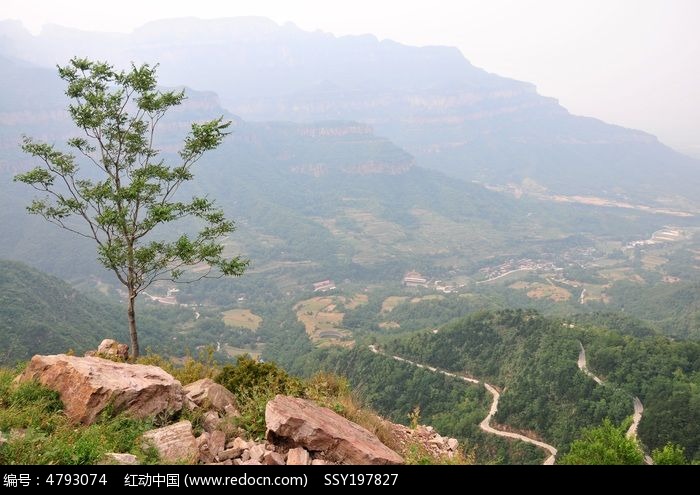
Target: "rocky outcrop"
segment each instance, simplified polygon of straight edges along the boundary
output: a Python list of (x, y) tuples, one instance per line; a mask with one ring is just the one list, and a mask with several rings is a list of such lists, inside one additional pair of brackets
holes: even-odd
[(189, 404), (192, 408), (197, 407), (208, 409), (212, 408), (222, 413), (228, 413), (235, 416), (235, 397), (228, 389), (208, 378), (205, 378), (186, 385), (184, 389)]
[(352, 123), (352, 124), (329, 126), (300, 126), (296, 128), (296, 132), (301, 136), (314, 138), (327, 137), (341, 137), (350, 135), (359, 136), (372, 136), (374, 131), (373, 131), (372, 127), (357, 123)]
[(144, 448), (153, 447), (157, 450), (160, 460), (168, 463), (183, 462), (193, 462), (199, 459), (199, 452), (197, 443), (192, 431), (192, 424), (188, 421), (182, 421), (171, 425), (149, 431), (143, 434), (142, 439)]
[(341, 168), (342, 172), (352, 175), (375, 175), (379, 174), (386, 175), (400, 175), (409, 171), (414, 165), (413, 159), (398, 163), (386, 163), (373, 161), (369, 161), (362, 163), (345, 166)]
[(32, 359), (18, 381), (36, 380), (43, 385), (58, 392), (64, 406), (65, 413), (72, 421), (90, 424), (109, 406), (114, 413), (125, 412), (134, 417), (147, 417), (170, 411), (182, 410), (184, 393), (180, 382), (159, 367), (121, 363), (94, 357), (80, 357), (64, 355), (41, 356), (36, 354)]
[(318, 406), (307, 400), (281, 395), (277, 395), (274, 399), (268, 402), (265, 414), (268, 441), (280, 445), (286, 445), (292, 448), (302, 447), (311, 452), (323, 452), (325, 459), (345, 464), (379, 465), (384, 464), (400, 464), (404, 461), (398, 454), (382, 444), (376, 436), (360, 426), (342, 417), (329, 409)]
[(417, 445), (435, 458), (452, 459), (459, 451), (459, 443), (456, 439), (442, 436), (431, 426), (418, 425), (414, 430), (403, 425), (391, 423), (387, 421), (384, 423), (390, 428), (400, 447), (400, 452), (412, 445)]
[(126, 361), (129, 356), (129, 349), (128, 345), (120, 343), (112, 339), (104, 339), (98, 347), (96, 354), (98, 357), (102, 357), (108, 359), (120, 361)]
[(338, 170), (344, 174), (353, 175), (400, 175), (405, 173), (412, 169), (414, 165), (413, 159), (408, 159), (404, 161), (395, 163), (391, 162), (372, 161), (368, 161), (360, 163), (349, 164), (334, 168), (325, 163), (312, 163), (295, 165), (289, 168), (292, 173), (312, 176), (318, 178), (329, 174), (333, 171)]

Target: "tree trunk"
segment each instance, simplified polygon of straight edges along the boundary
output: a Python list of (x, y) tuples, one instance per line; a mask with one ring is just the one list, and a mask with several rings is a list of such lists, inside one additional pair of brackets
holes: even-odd
[(129, 329), (131, 345), (131, 358), (134, 360), (139, 357), (139, 347), (136, 324), (135, 311), (135, 301), (137, 294), (130, 292), (128, 304), (128, 315)]

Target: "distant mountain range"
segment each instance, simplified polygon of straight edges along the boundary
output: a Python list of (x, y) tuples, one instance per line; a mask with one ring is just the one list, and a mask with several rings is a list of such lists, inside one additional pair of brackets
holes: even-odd
[(278, 120), (304, 122), (323, 120), (354, 120), (373, 127), (378, 135), (387, 137), (413, 155), (417, 164), (454, 176), (523, 193), (582, 194), (659, 206), (698, 207), (696, 192), (700, 184), (700, 162), (673, 151), (648, 134), (603, 123), (595, 119), (571, 115), (553, 99), (540, 96), (533, 85), (490, 74), (471, 65), (455, 47), (412, 47), (368, 35), (337, 37), (321, 32), (306, 32), (289, 23), (282, 26), (263, 18), (241, 18), (206, 20), (188, 18), (152, 22), (128, 34), (89, 33), (50, 25), (38, 36), (32, 36), (17, 23), (0, 22), (0, 54), (47, 66), (80, 54), (124, 64), (134, 61), (159, 62), (164, 83), (216, 91), (226, 108), (248, 120)]
[[(197, 166), (195, 182), (182, 193), (197, 192), (216, 198), (228, 214), (238, 222), (239, 230), (229, 241), (232, 249), (250, 256), (257, 268), (302, 263), (303, 273), (295, 276), (302, 284), (331, 273), (352, 278), (371, 267), (376, 278), (384, 269), (398, 277), (407, 267), (440, 267), (440, 271), (473, 269), (487, 257), (516, 256), (526, 252), (550, 251), (548, 243), (587, 233), (635, 237), (662, 227), (669, 218), (636, 211), (602, 210), (547, 203), (525, 197), (519, 199), (421, 167), (419, 159), (387, 139), (378, 136), (368, 124), (344, 120), (299, 123), (245, 121), (222, 108), (216, 93), (187, 90), (188, 99), (163, 121), (158, 146), (167, 154), (176, 152), (190, 122), (222, 115), (233, 120), (233, 135)], [(4, 78), (0, 78), (0, 224), (5, 228), (0, 244), (0, 256), (24, 261), (74, 281), (101, 272), (94, 259), (93, 246), (23, 212), (34, 191), (10, 180), (13, 174), (32, 165), (18, 150), (22, 133), (59, 144), (75, 134), (65, 110), (67, 100), (54, 69), (43, 68), (7, 56), (0, 60)]]

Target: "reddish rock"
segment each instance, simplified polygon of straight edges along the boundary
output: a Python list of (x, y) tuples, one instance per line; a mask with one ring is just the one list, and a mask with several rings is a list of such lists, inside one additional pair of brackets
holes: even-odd
[(235, 410), (235, 397), (230, 391), (221, 385), (216, 383), (210, 379), (206, 378), (189, 384), (183, 388), (189, 401), (199, 407), (213, 408), (222, 413), (227, 413), (227, 407), (229, 411)]
[(309, 464), (311, 460), (310, 456), (307, 450), (302, 447), (298, 447), (289, 450), (287, 456), (287, 465), (301, 465), (305, 466)]
[(404, 461), (398, 454), (382, 444), (376, 436), (360, 426), (349, 421), (327, 408), (320, 407), (307, 400), (286, 396), (278, 395), (266, 405), (266, 415), (267, 437), (270, 442), (287, 444), (291, 447), (303, 447), (312, 452), (324, 452), (324, 458), (344, 464), (363, 464), (367, 465), (400, 464)]
[(58, 392), (63, 403), (66, 415), (73, 421), (91, 424), (109, 406), (115, 414), (124, 411), (134, 417), (140, 418), (153, 416), (166, 411), (178, 411), (182, 408), (184, 395), (180, 382), (159, 367), (114, 362), (96, 357), (80, 357), (64, 355), (41, 356), (36, 354), (32, 359), (18, 381), (27, 381), (36, 380), (43, 385)]
[(262, 463), (265, 465), (284, 465), (285, 461), (284, 457), (280, 454), (273, 451), (269, 451), (264, 455)]
[(192, 431), (192, 424), (188, 421), (183, 421), (164, 427), (148, 431), (142, 435), (144, 447), (152, 446), (156, 448), (162, 461), (170, 463), (181, 462), (193, 462), (199, 459), (199, 453), (196, 440)]
[(211, 463), (215, 461), (215, 457), (210, 451), (209, 442), (210, 438), (210, 434), (206, 431), (196, 438), (196, 446), (199, 453), (199, 461), (203, 463)]
[(221, 426), (222, 421), (217, 412), (212, 410), (213, 411), (208, 411), (204, 414), (202, 422), (203, 429), (207, 432), (213, 432), (219, 429)]
[(266, 452), (264, 444), (257, 444), (255, 445), (249, 449), (249, 452), (250, 458), (258, 461), (262, 461), (264, 456)]
[(107, 359), (115, 359), (121, 361), (126, 361), (129, 356), (129, 349), (128, 345), (120, 343), (112, 339), (104, 339), (97, 348), (96, 355), (99, 357), (103, 357)]
[(217, 457), (221, 461), (238, 458), (240, 457), (243, 451), (239, 448), (233, 448), (225, 449), (219, 453)]
[(235, 437), (227, 446), (227, 448), (237, 448), (241, 450), (241, 451), (249, 449), (253, 447), (256, 443), (247, 441), (240, 437)]
[(212, 456), (216, 457), (225, 449), (226, 437), (223, 431), (216, 430), (216, 431), (211, 432), (208, 442), (209, 451)]

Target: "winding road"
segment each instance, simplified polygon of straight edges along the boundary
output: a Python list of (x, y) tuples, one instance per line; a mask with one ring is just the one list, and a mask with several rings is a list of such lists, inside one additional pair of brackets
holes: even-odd
[[(633, 413), (633, 421), (626, 433), (627, 438), (637, 438), (637, 433), (638, 427), (643, 415), (644, 409), (642, 402), (637, 396), (633, 396), (632, 399), (634, 412)], [(579, 341), (580, 351), (577, 364), (580, 370), (593, 379), (598, 385), (604, 385), (603, 381), (589, 370), (587, 366), (587, 362), (585, 350), (582, 343)], [(645, 464), (653, 464), (653, 460), (647, 455), (645, 455)]]
[[(642, 418), (644, 409), (641, 400), (637, 397), (633, 395), (632, 399), (634, 411), (633, 416), (633, 421), (626, 433), (627, 438), (636, 438), (638, 426)], [(587, 367), (587, 363), (585, 350), (581, 342), (579, 342), (580, 350), (578, 361), (578, 368), (594, 380), (597, 384), (601, 385), (605, 384), (602, 380), (591, 372)]]
[(388, 355), (380, 351), (373, 344), (368, 347), (373, 353), (393, 358), (394, 360), (406, 363), (422, 369), (426, 369), (432, 372), (440, 373), (446, 376), (457, 378), (472, 384), (483, 384), (487, 391), (491, 394), (493, 398), (488, 415), (483, 419), (479, 426), (484, 432), (507, 438), (515, 439), (532, 444), (547, 451), (550, 455), (544, 460), (543, 465), (553, 465), (556, 459), (557, 449), (553, 446), (548, 444), (521, 434), (497, 429), (492, 427), (490, 423), (497, 411), (500, 394), (496, 388), (489, 384), (478, 380), (446, 371), (430, 366), (414, 362), (398, 356)]
[[(556, 460), (557, 450), (554, 446), (521, 434), (497, 429), (492, 427), (490, 423), (497, 411), (500, 394), (494, 386), (482, 381), (411, 361), (401, 357), (383, 353), (374, 345), (368, 345), (370, 351), (376, 354), (393, 358), (394, 360), (406, 363), (416, 367), (462, 380), (471, 384), (483, 384), (487, 391), (491, 394), (493, 398), (488, 415), (482, 420), (479, 426), (484, 432), (529, 443), (543, 449), (551, 455), (544, 460), (543, 465), (553, 465)], [(642, 418), (644, 410), (642, 402), (635, 395), (632, 399), (634, 408), (633, 421), (626, 433), (627, 438), (636, 438), (638, 426)], [(604, 381), (588, 369), (586, 355), (583, 344), (579, 341), (580, 349), (577, 364), (580, 370), (600, 385), (604, 385)], [(645, 464), (653, 464), (653, 460), (645, 454)]]
[(587, 367), (587, 362), (585, 350), (581, 342), (579, 342), (580, 347), (580, 351), (577, 363), (579, 369), (584, 372), (584, 373), (595, 381), (598, 385), (603, 385), (603, 381), (589, 370)]

